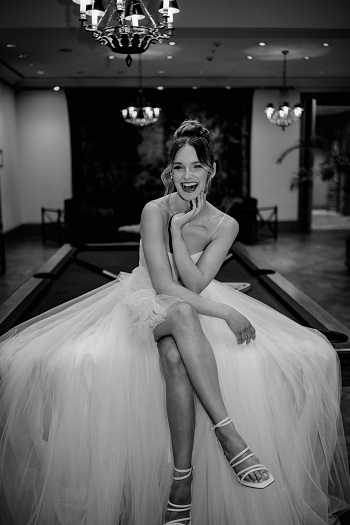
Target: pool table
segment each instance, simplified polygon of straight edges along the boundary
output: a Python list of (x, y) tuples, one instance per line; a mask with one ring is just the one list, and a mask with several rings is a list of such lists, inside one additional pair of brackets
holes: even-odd
[[(121, 271), (130, 272), (138, 265), (138, 242), (133, 243), (85, 244), (80, 246), (64, 245), (26, 282), (0, 306), (0, 335), (19, 323), (24, 321), (104, 284), (115, 277)], [(305, 326), (316, 328), (325, 334), (336, 350), (340, 359), (344, 386), (350, 386), (350, 330), (279, 274), (269, 265), (262, 260), (257, 260), (248, 247), (236, 241), (232, 247), (228, 256), (216, 278), (223, 282), (248, 282), (251, 286), (245, 293), (265, 303)]]

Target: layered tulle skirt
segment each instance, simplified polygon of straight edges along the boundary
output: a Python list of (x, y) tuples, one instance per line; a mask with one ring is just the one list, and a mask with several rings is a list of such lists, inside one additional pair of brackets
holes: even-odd
[[(2, 339), (0, 354), (1, 385), (0, 396), (0, 476), (3, 498), (15, 525), (161, 525), (172, 481), (173, 462), (165, 401), (165, 386), (153, 333), (154, 327), (165, 319), (167, 309), (179, 299), (156, 295), (145, 268), (139, 267), (131, 274), (121, 274), (120, 279), (20, 326)], [(268, 307), (214, 280), (201, 295), (213, 300), (228, 303), (248, 317), (256, 329), (257, 339), (248, 345), (239, 345), (224, 320), (201, 316), (202, 327), (215, 352), (223, 396), (229, 415), (252, 450), (274, 475), (275, 483), (263, 490), (249, 489), (238, 484), (210, 429), (212, 423), (196, 398), (196, 426), (193, 456), (194, 471), (192, 525), (317, 525), (333, 523), (332, 514), (349, 507), (350, 497), (347, 460), (339, 406), (339, 365), (335, 351), (321, 335), (298, 325)]]

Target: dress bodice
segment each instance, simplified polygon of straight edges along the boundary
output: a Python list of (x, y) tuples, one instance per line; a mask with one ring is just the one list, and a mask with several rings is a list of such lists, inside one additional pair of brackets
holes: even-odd
[[(174, 281), (178, 282), (179, 280), (178, 272), (175, 263), (174, 257), (172, 253), (168, 252), (167, 251), (172, 273), (172, 274)], [(140, 241), (139, 258), (139, 265), (147, 269), (148, 272), (148, 270), (143, 250), (142, 244), (142, 240)], [(196, 263), (197, 263), (199, 259), (203, 252), (203, 251), (199, 252), (191, 255), (192, 260)]]

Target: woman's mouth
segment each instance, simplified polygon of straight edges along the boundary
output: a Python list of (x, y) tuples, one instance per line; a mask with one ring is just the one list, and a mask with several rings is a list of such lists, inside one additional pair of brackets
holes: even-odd
[(185, 183), (181, 183), (181, 186), (184, 191), (188, 193), (192, 193), (193, 192), (197, 189), (198, 185), (198, 183), (194, 182), (183, 182)]

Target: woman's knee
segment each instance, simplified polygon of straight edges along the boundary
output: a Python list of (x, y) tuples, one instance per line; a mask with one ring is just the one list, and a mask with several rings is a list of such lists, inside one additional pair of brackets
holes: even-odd
[(182, 366), (182, 359), (177, 347), (175, 340), (172, 336), (166, 336), (158, 341), (158, 348), (160, 357), (163, 367), (165, 366), (169, 369), (173, 369)]
[(189, 303), (183, 302), (179, 302), (174, 305), (171, 314), (171, 320), (177, 324), (183, 327), (187, 326), (189, 324), (198, 323), (198, 315), (195, 309)]

